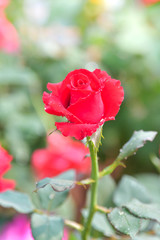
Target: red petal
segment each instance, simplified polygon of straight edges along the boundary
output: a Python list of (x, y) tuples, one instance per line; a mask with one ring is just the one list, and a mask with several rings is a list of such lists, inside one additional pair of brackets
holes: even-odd
[(52, 91), (52, 95), (54, 95), (58, 97), (62, 105), (66, 108), (68, 107), (70, 100), (70, 88), (69, 90), (67, 86), (64, 88), (60, 87), (62, 86), (62, 82), (58, 83), (48, 83), (47, 86), (48, 90)]
[(7, 190), (14, 189), (16, 184), (15, 185), (15, 181), (14, 180), (10, 180), (1, 178), (0, 181), (0, 192), (6, 191)]
[(66, 109), (65, 108), (62, 104), (59, 98), (58, 97), (51, 94), (49, 94), (46, 92), (44, 92), (43, 95), (43, 101), (45, 105), (45, 111), (50, 114), (53, 114), (59, 116), (65, 116), (68, 120), (72, 122), (72, 121), (80, 123), (81, 121), (75, 116)]
[(101, 94), (100, 92), (94, 93), (96, 92), (92, 92), (88, 97), (84, 98), (81, 99), (74, 104), (69, 106), (68, 109), (68, 111), (79, 118), (82, 122), (87, 123), (93, 124), (99, 122), (103, 118), (104, 112), (104, 106), (102, 100)]
[(1, 144), (0, 146), (0, 176), (4, 175), (10, 168), (11, 167), (10, 165), (11, 160), (12, 162), (13, 157), (10, 155), (9, 154), (5, 149), (1, 147)]
[(81, 140), (86, 137), (89, 136), (90, 136), (96, 131), (100, 124), (77, 124), (73, 123), (59, 122), (61, 123), (57, 122), (55, 124), (58, 130), (60, 130), (64, 136), (70, 136), (74, 137), (79, 140)]
[(70, 105), (75, 104), (79, 99), (84, 98), (85, 98), (90, 95), (91, 91), (90, 90), (82, 89), (73, 89), (72, 88), (71, 93)]
[(53, 91), (52, 92), (55, 96), (59, 96), (59, 92), (61, 87), (61, 82), (59, 83), (49, 83), (47, 84), (47, 88), (49, 91)]
[(108, 72), (102, 71), (99, 69), (95, 69), (93, 72), (96, 76), (101, 82), (102, 84), (107, 80), (112, 78), (106, 73)]
[(112, 79), (108, 79), (110, 80), (106, 81), (105, 86), (102, 91), (102, 98), (104, 105), (105, 108), (104, 115), (105, 120), (114, 120), (116, 115), (118, 112), (121, 104), (124, 98), (124, 91), (122, 86), (120, 86), (121, 82), (118, 80)]
[(96, 90), (100, 88), (100, 84), (99, 80), (96, 76), (96, 75), (89, 71), (85, 69), (77, 69), (79, 70), (75, 70), (69, 73), (63, 81), (62, 84), (62, 89), (65, 88), (66, 88), (67, 84), (70, 84), (71, 79), (74, 75), (81, 74), (85, 74), (83, 75), (87, 76), (91, 83), (90, 85), (94, 91), (95, 90)]

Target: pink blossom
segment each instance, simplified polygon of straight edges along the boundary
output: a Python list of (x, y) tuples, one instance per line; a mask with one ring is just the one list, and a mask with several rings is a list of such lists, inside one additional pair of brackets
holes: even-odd
[(2, 49), (4, 51), (8, 53), (18, 52), (19, 50), (19, 40), (17, 32), (14, 26), (10, 23), (6, 17), (4, 10), (8, 4), (10, 2), (7, 0), (0, 0), (0, 50)]
[(65, 228), (64, 230), (64, 234), (62, 240), (68, 240), (68, 232)]
[(34, 240), (31, 233), (30, 225), (29, 221), (25, 215), (19, 215), (15, 217), (14, 218), (12, 221), (5, 225), (2, 231), (2, 233), (0, 233), (0, 240)]

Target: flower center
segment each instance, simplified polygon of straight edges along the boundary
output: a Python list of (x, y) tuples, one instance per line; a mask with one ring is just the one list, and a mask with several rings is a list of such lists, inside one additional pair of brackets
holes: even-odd
[(86, 76), (82, 74), (75, 74), (75, 75), (71, 77), (71, 85), (75, 90), (75, 88), (82, 89), (87, 88), (89, 86), (90, 82), (87, 76)]

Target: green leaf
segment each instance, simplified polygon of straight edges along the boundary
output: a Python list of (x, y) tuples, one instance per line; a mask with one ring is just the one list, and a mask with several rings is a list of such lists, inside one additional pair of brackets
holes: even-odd
[(28, 195), (26, 194), (15, 191), (5, 191), (7, 192), (0, 193), (0, 206), (4, 207), (5, 208), (13, 208), (17, 211), (21, 213), (29, 213), (33, 212), (34, 208), (34, 206), (31, 201)]
[(50, 185), (55, 192), (61, 192), (72, 189), (75, 185), (75, 182), (70, 180), (66, 180), (55, 178), (45, 178), (43, 179), (36, 184), (36, 188), (38, 189), (40, 188), (44, 188), (45, 186)]
[(37, 183), (37, 190), (36, 190), (39, 197), (40, 203), (41, 203), (41, 207), (46, 210), (52, 210), (60, 206), (66, 199), (68, 195), (69, 191), (75, 184), (75, 172), (71, 170), (60, 175), (55, 178), (46, 178)]
[(111, 223), (116, 230), (124, 234), (129, 235), (133, 238), (138, 232), (140, 228), (140, 219), (130, 214), (126, 209), (122, 208), (114, 208), (112, 212), (108, 214), (108, 218)]
[(152, 235), (148, 235), (143, 233), (138, 235), (133, 239), (136, 240), (159, 240), (159, 237)]
[(156, 234), (156, 235), (160, 237), (160, 224), (158, 223), (156, 223), (153, 228), (153, 229)]
[[(152, 202), (160, 204), (160, 175), (151, 173), (146, 173), (142, 174), (138, 174), (135, 176), (139, 183), (140, 183), (145, 186), (145, 187), (150, 194), (150, 199), (151, 197)], [(141, 201), (140, 198), (139, 200)]]
[(62, 218), (55, 216), (40, 215), (36, 213), (33, 213), (31, 219), (31, 224), (32, 234), (35, 240), (61, 240), (63, 236), (63, 233), (64, 223), (62, 219)]
[[(116, 184), (114, 180), (110, 175), (107, 175), (103, 177), (104, 178), (99, 179), (98, 184), (98, 205), (102, 206), (106, 206), (108, 207), (113, 204), (112, 200), (113, 196), (113, 193), (116, 187)], [(105, 185), (105, 190), (104, 188)]]
[[(94, 216), (91, 224), (93, 229), (97, 230), (98, 232), (103, 233), (103, 235), (108, 237), (113, 236), (115, 236), (115, 232), (113, 228), (109, 222), (107, 218), (104, 214), (97, 212), (94, 215)], [(86, 219), (88, 215), (88, 209), (83, 209), (82, 212), (83, 217)]]
[(104, 236), (108, 237), (115, 236), (115, 232), (113, 228), (109, 222), (105, 214), (99, 213), (100, 212), (96, 212), (93, 218), (92, 225), (93, 228), (100, 232), (104, 234)]
[(152, 154), (154, 155), (150, 155), (152, 156), (150, 157), (151, 161), (157, 170), (159, 174), (160, 172), (160, 157), (159, 159), (156, 155)]
[(119, 183), (117, 188), (115, 192), (114, 193), (113, 199), (114, 203), (118, 206), (121, 206), (126, 203), (129, 202), (134, 198), (138, 199), (139, 200), (142, 202), (146, 203), (150, 203), (152, 200), (150, 194), (145, 187), (134, 178), (130, 176), (126, 175), (125, 174)]
[(139, 131), (135, 131), (129, 141), (124, 145), (120, 151), (120, 153), (117, 158), (119, 160), (127, 159), (130, 156), (136, 153), (136, 152), (139, 148), (143, 147), (146, 141), (153, 141), (153, 140), (157, 134), (157, 132), (153, 131), (145, 131), (141, 130)]
[(140, 218), (141, 218), (147, 219), (154, 220), (160, 223), (160, 206), (159, 206), (155, 204), (147, 204), (143, 203), (136, 199), (133, 199), (132, 201), (124, 205), (124, 207), (128, 209), (128, 211), (135, 215), (136, 216)]

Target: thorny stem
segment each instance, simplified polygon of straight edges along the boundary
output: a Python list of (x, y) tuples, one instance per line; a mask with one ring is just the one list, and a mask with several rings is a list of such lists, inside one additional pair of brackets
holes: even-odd
[(91, 225), (92, 220), (95, 212), (96, 212), (97, 200), (97, 195), (98, 177), (98, 167), (97, 154), (97, 150), (94, 145), (92, 141), (91, 141), (89, 137), (88, 136), (87, 140), (89, 147), (92, 164), (92, 168), (91, 177), (94, 181), (91, 186), (91, 193), (90, 204), (89, 213), (86, 221), (85, 224), (84, 230), (82, 232), (82, 240), (87, 240), (90, 233)]
[(117, 158), (113, 163), (104, 169), (99, 173), (99, 178), (102, 178), (103, 176), (111, 174), (118, 166), (122, 166), (125, 167), (125, 166), (121, 161), (121, 160)]

